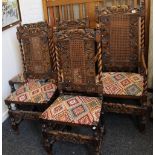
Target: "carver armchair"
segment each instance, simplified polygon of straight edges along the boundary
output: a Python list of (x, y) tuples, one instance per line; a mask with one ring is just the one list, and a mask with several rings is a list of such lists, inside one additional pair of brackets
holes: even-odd
[(102, 49), (103, 68), (102, 81), (103, 85), (104, 107), (105, 111), (109, 112), (113, 112), (125, 114), (129, 114), (137, 116), (139, 124), (139, 128), (142, 132), (145, 128), (146, 123), (147, 105), (147, 70), (144, 57), (145, 47), (145, 29), (144, 6), (143, 2), (140, 9), (133, 9), (125, 5), (121, 6), (109, 7), (102, 9), (96, 8), (96, 14), (98, 23), (97, 27), (101, 29), (102, 39), (101, 43)]
[[(21, 25), (17, 28), (17, 37), (19, 41), (20, 45), (21, 55), (22, 53), (23, 66), (24, 72), (11, 80), (9, 82), (12, 88), (12, 93), (5, 99), (5, 103), (8, 107), (9, 111), (8, 111), (11, 122), (12, 128), (17, 131), (19, 123), (24, 119), (28, 119), (37, 120), (42, 111), (43, 111), (49, 106), (49, 102), (55, 98), (57, 93), (57, 87), (56, 85), (57, 81), (57, 77), (56, 68), (54, 65), (53, 60), (55, 56), (52, 50), (52, 43), (51, 45), (52, 35), (51, 30), (45, 22), (36, 23)], [(16, 84), (20, 84), (15, 89), (14, 85)]]

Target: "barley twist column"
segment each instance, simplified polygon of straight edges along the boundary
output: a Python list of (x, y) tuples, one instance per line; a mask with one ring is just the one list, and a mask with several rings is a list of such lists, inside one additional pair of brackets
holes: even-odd
[(98, 57), (96, 57), (98, 61), (98, 68), (99, 78), (99, 82), (101, 82), (102, 74), (102, 56), (101, 41), (101, 34), (99, 24), (97, 24), (96, 36), (97, 44), (97, 55), (96, 56)]
[(55, 46), (56, 62), (56, 64), (58, 75), (58, 81), (61, 82), (62, 81), (62, 77), (60, 67), (60, 61), (59, 54), (60, 48), (59, 50), (58, 46)]
[(21, 39), (19, 41), (21, 54), (22, 58), (23, 64), (24, 73), (28, 72), (27, 71), (25, 59), (25, 57), (24, 53)]
[(141, 15), (142, 13), (141, 22), (141, 40), (140, 44), (141, 50), (141, 60), (143, 64), (143, 68), (144, 67), (141, 72), (142, 76), (143, 74), (144, 80), (144, 86), (143, 97), (144, 95), (143, 100), (143, 104), (147, 104), (147, 96), (146, 98), (147, 94), (147, 72), (145, 70), (147, 69), (144, 63), (145, 61), (144, 55), (145, 49), (145, 0), (142, 0), (141, 3), (141, 12), (142, 10)]
[(56, 66), (56, 62), (55, 49), (53, 40), (53, 36), (52, 35), (49, 39), (49, 44), (50, 56), (52, 60), (52, 67), (53, 71), (56, 71), (57, 67)]

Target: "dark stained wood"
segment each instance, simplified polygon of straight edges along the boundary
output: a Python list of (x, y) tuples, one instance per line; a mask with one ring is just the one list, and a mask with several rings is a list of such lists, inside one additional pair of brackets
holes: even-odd
[[(61, 63), (58, 74), (58, 81), (59, 79), (58, 87), (61, 95), (67, 94), (78, 95), (90, 94), (87, 96), (98, 96), (102, 101), (102, 89), (101, 80), (96, 84), (96, 75), (101, 73), (96, 73), (95, 68), (95, 63), (101, 61), (100, 57), (101, 53), (98, 54), (99, 49), (95, 54), (95, 43), (99, 44), (100, 37), (95, 35), (100, 35), (100, 32), (97, 33), (92, 29), (85, 28), (81, 29), (77, 27), (75, 28), (67, 28), (66, 26), (61, 29), (60, 30), (59, 26), (55, 28), (54, 35), (54, 42), (56, 46), (56, 52), (59, 56), (59, 64)], [(91, 125), (92, 126), (87, 125), (83, 125), (57, 121), (52, 120), (52, 121), (41, 119), (42, 127), (42, 133), (44, 141), (44, 147), (48, 154), (52, 154), (50, 150), (52, 146), (55, 141), (67, 141), (75, 143), (86, 144), (90, 145), (95, 146), (95, 153), (100, 155), (101, 151), (101, 144), (103, 139), (104, 127), (104, 117), (103, 106), (102, 108), (99, 122), (97, 126)], [(94, 134), (91, 136), (77, 132), (70, 132), (70, 130), (64, 131), (66, 130), (55, 128), (54, 124), (61, 126), (59, 127), (67, 126), (69, 129), (76, 126), (84, 128), (85, 127), (91, 128)], [(77, 21), (73, 23), (79, 23)], [(96, 61), (94, 60), (96, 56)], [(81, 24), (77, 24), (78, 26)], [(97, 42), (94, 41), (97, 40)]]
[[(113, 95), (103, 94), (103, 96), (111, 98), (119, 99), (136, 99), (140, 104), (136, 104), (132, 106), (126, 103), (113, 103), (112, 101), (104, 102), (105, 111), (109, 112), (124, 113), (136, 115), (140, 116), (140, 121), (141, 127), (145, 127), (146, 123), (146, 115), (148, 106), (146, 98), (147, 98), (147, 69), (144, 57), (145, 51), (145, 17), (144, 2), (141, 6), (140, 10), (136, 9), (132, 9), (126, 6), (109, 7), (102, 9), (96, 9), (96, 15), (99, 27), (100, 27), (102, 35), (102, 45), (103, 57), (102, 55), (103, 61), (103, 72), (135, 72), (141, 74), (144, 78), (144, 88), (142, 96), (136, 97), (138, 96)], [(136, 1), (135, 4), (136, 6)]]
[[(91, 28), (95, 28), (96, 23), (95, 21), (95, 17), (94, 10), (95, 6), (106, 7), (107, 2), (111, 2), (111, 5), (115, 7), (115, 6), (126, 5), (130, 6), (130, 8), (139, 8), (140, 4), (145, 3), (145, 30), (146, 28), (145, 35), (145, 42), (146, 46), (145, 55), (146, 66), (148, 63), (148, 56), (149, 38), (149, 30), (150, 12), (150, 0), (120, 0), (122, 1), (114, 0), (110, 0), (112, 1), (106, 0), (84, 0), (86, 1), (80, 0), (66, 0), (60, 1), (46, 0), (42, 0), (43, 4), (44, 16), (45, 20), (48, 21), (51, 26), (54, 27), (55, 25), (55, 23), (50, 23), (48, 19), (48, 18), (56, 20), (54, 16), (53, 9), (53, 8), (58, 7), (60, 8), (63, 4), (63, 6), (68, 5), (72, 5), (72, 6), (77, 4), (80, 11), (80, 5), (84, 5), (85, 7), (85, 17), (87, 17), (88, 15), (90, 22), (90, 26)], [(75, 19), (72, 15), (74, 11), (73, 12), (73, 7), (70, 7), (69, 10), (71, 17), (70, 15), (70, 20)], [(79, 17), (83, 17), (81, 13), (82, 9), (80, 12), (79, 10)], [(49, 11), (49, 12), (47, 11), (48, 9)], [(62, 20), (62, 19), (63, 18), (59, 19)], [(61, 13), (62, 15), (62, 12)]]
[(49, 45), (51, 45), (49, 41), (52, 40), (52, 32), (51, 28), (48, 27), (47, 23), (43, 22), (38, 22), (40, 23), (28, 24), (27, 24), (17, 27), (17, 37), (19, 41), (20, 45), (21, 52), (23, 60), (24, 69), (24, 73), (26, 77), (26, 78), (43, 79), (46, 77), (47, 78), (51, 78), (53, 69), (52, 67), (54, 63), (53, 61), (52, 63), (52, 56), (50, 52), (50, 48)]
[(111, 112), (123, 114), (130, 114), (134, 115), (135, 113), (135, 115), (139, 114), (140, 115), (144, 115), (146, 112), (147, 108), (145, 107), (140, 107), (132, 105), (128, 105), (127, 103), (122, 104), (120, 103), (112, 103), (104, 102), (104, 111), (107, 112)]
[[(54, 64), (55, 59), (54, 46), (52, 43), (52, 37), (53, 37), (51, 29), (45, 22), (40, 22), (38, 23), (33, 23), (29, 24), (21, 25), (17, 28), (17, 36), (20, 46), (22, 57), (23, 62), (24, 76), (22, 80), (18, 79), (18, 76), (13, 78), (9, 80), (9, 84), (11, 88), (11, 92), (14, 92), (16, 90), (15, 87), (16, 83), (18, 86), (22, 85), (30, 80), (35, 79), (40, 79), (43, 81), (41, 82), (46, 82), (51, 79), (53, 78), (57, 83), (57, 74), (56, 70), (57, 68), (55, 62)], [(5, 103), (8, 107), (9, 111), (9, 115), (11, 122), (12, 128), (16, 131), (18, 130), (18, 126), (22, 120), (28, 119), (33, 120), (38, 120), (40, 115), (50, 104), (58, 95), (58, 90), (56, 90), (56, 91), (52, 98), (47, 102), (41, 104), (37, 103), (33, 103), (16, 101), (11, 101), (7, 98), (5, 99)], [(12, 104), (14, 104), (14, 108), (13, 109)]]
[(87, 18), (82, 18), (84, 19), (72, 20), (60, 20), (62, 21), (57, 20), (56, 23), (56, 29), (57, 31), (61, 30), (70, 29), (80, 29), (89, 28), (89, 19)]
[(94, 58), (95, 56), (95, 41), (94, 43), (95, 36), (95, 32), (91, 29), (73, 29), (69, 30), (59, 31), (55, 32), (55, 40), (59, 49), (61, 63), (63, 72), (63, 77), (61, 77), (62, 81), (59, 81), (60, 90), (61, 88), (66, 91), (74, 91), (81, 92), (79, 91), (87, 92), (91, 92), (102, 93), (102, 87), (99, 87), (95, 82), (95, 75), (96, 77), (95, 68)]

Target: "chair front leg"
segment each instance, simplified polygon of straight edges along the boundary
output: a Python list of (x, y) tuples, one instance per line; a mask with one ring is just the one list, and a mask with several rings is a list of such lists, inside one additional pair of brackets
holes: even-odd
[(146, 127), (147, 119), (148, 112), (147, 108), (148, 110), (147, 105), (147, 97), (148, 96), (144, 95), (141, 100), (141, 105), (146, 108), (146, 110), (143, 114), (142, 112), (142, 116), (141, 114), (138, 119), (139, 122), (139, 126), (137, 127), (139, 127), (139, 131), (142, 132), (144, 132)]
[(42, 126), (42, 130), (43, 142), (43, 146), (46, 151), (48, 155), (53, 155), (52, 150), (52, 145), (54, 142), (54, 140), (51, 144), (50, 139), (50, 138), (47, 133), (48, 125), (45, 123), (43, 123)]
[(94, 133), (93, 132), (94, 136), (94, 137), (98, 137), (98, 140), (94, 143), (92, 145), (94, 149), (95, 153), (94, 151), (94, 155), (101, 155), (101, 148), (103, 136), (104, 130), (102, 127), (103, 130), (101, 130), (100, 126), (96, 126), (98, 127), (94, 126), (92, 129)]
[(11, 89), (11, 93), (15, 91), (16, 90), (15, 87), (14, 83), (11, 81), (9, 81), (9, 84)]
[(98, 137), (99, 139), (97, 143), (95, 144), (97, 144), (96, 147), (96, 153), (97, 155), (101, 155), (102, 153), (102, 147), (103, 141), (103, 137), (105, 133), (104, 128), (104, 126), (100, 126), (98, 130)]
[(42, 125), (42, 130), (43, 142), (43, 146), (48, 154), (49, 154), (51, 153), (50, 146), (51, 148), (50, 144), (49, 137), (48, 139), (47, 132), (47, 126), (44, 122)]
[(13, 110), (12, 109), (11, 104), (8, 105), (9, 112), (9, 116), (11, 123), (12, 128), (18, 135), (19, 133), (19, 127), (18, 129), (19, 123), (16, 122), (16, 118), (13, 114)]
[(139, 116), (139, 126), (138, 127), (140, 132), (144, 132), (146, 128), (146, 125), (147, 119), (146, 115), (143, 115)]

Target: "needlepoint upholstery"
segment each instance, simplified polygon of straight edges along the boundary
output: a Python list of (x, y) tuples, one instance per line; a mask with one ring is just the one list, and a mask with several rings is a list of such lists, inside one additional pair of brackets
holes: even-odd
[(106, 72), (102, 74), (103, 91), (103, 95), (104, 94), (118, 95), (141, 96), (143, 92), (143, 88), (144, 82), (143, 76), (142, 76), (139, 74), (135, 73), (117, 72)]
[(41, 118), (47, 120), (51, 120), (61, 122), (65, 122), (77, 124), (88, 125), (97, 125), (98, 121), (99, 123), (99, 119), (101, 108), (101, 102), (98, 98), (92, 97), (80, 96), (76, 96), (64, 95), (66, 96), (61, 96), (57, 98), (53, 104), (46, 110), (42, 113)]
[(46, 103), (50, 100), (57, 88), (57, 86), (51, 82), (44, 82), (40, 80), (34, 80), (30, 81), (26, 83), (20, 87), (7, 98), (7, 100), (12, 101), (24, 102), (37, 103)]

